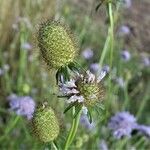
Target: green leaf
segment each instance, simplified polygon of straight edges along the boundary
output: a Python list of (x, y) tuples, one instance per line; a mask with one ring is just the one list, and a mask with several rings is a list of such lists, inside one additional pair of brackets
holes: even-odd
[(64, 110), (64, 114), (65, 113), (69, 110), (78, 103), (76, 102), (72, 103)]
[(79, 113), (82, 108), (82, 105), (78, 103), (76, 106), (75, 113), (73, 117), (73, 118), (77, 118), (76, 117)]
[(91, 125), (93, 118), (92, 120), (92, 115), (90, 109), (88, 109), (88, 111), (87, 116), (90, 123)]

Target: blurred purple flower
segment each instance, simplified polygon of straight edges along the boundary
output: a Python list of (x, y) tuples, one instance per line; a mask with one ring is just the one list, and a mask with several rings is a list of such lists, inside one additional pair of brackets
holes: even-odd
[(125, 36), (130, 34), (131, 33), (130, 29), (127, 25), (123, 25), (119, 28), (118, 33), (118, 35), (121, 36)]
[(145, 56), (142, 56), (142, 62), (145, 67), (146, 67), (150, 66), (150, 58)]
[(35, 109), (35, 103), (33, 99), (29, 96), (17, 96), (13, 94), (8, 97), (9, 103), (11, 110), (15, 111), (16, 113), (16, 114), (20, 115), (25, 116), (28, 118), (26, 119), (31, 119)]
[(105, 140), (102, 140), (99, 145), (99, 149), (102, 150), (108, 150), (108, 148), (107, 144)]
[(98, 72), (100, 68), (99, 63), (92, 63), (90, 66), (90, 70), (93, 74), (94, 73)]
[(82, 54), (83, 58), (87, 59), (87, 60), (92, 58), (94, 54), (92, 50), (90, 48), (86, 48), (86, 49), (82, 51), (81, 56)]
[(136, 119), (135, 117), (128, 112), (118, 112), (116, 115), (111, 118), (109, 124), (108, 123), (109, 130), (110, 128), (113, 132), (113, 136), (118, 139), (122, 138), (122, 137), (126, 136), (130, 137), (132, 132), (135, 128), (137, 126)]
[(87, 115), (82, 115), (80, 119), (80, 121), (81, 125), (85, 127), (86, 129), (91, 130), (95, 128), (95, 126), (94, 122), (90, 123), (87, 117)]
[(124, 6), (126, 8), (130, 8), (132, 5), (132, 0), (123, 0)]
[(121, 55), (121, 58), (125, 61), (129, 61), (131, 59), (131, 55), (129, 51), (127, 50), (123, 50), (120, 55)]

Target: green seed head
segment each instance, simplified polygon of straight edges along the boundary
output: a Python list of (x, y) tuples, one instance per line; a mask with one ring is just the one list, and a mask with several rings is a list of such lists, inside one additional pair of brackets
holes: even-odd
[(57, 138), (57, 137), (59, 133), (60, 127), (59, 129), (59, 124), (55, 114), (52, 108), (46, 104), (42, 104), (44, 105), (40, 105), (37, 109), (33, 117), (32, 121), (32, 125), (33, 133), (40, 141), (44, 142), (48, 142), (52, 141)]
[(104, 95), (104, 90), (102, 86), (101, 84), (100, 86), (100, 84), (96, 82), (90, 83), (78, 82), (77, 87), (77, 88), (80, 92), (80, 94), (84, 97), (85, 101), (84, 99), (84, 105), (88, 107), (90, 106), (94, 106), (95, 104), (101, 100), (102, 100), (102, 99)]
[(78, 50), (77, 45), (75, 41), (74, 37), (70, 31), (68, 27), (65, 26), (60, 23), (55, 21), (51, 22), (52, 21), (47, 21), (40, 26), (38, 34), (38, 39), (39, 45), (38, 43), (41, 53), (41, 54), (44, 60), (50, 68), (58, 69), (61, 67), (66, 66), (72, 62), (73, 62)]

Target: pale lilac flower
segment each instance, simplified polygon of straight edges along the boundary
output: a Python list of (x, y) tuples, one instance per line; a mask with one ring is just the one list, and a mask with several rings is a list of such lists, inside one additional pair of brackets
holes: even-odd
[(22, 44), (21, 47), (23, 49), (27, 50), (31, 50), (32, 49), (32, 45), (30, 43), (26, 42)]
[(9, 103), (11, 110), (15, 111), (16, 113), (16, 114), (24, 116), (28, 118), (29, 119), (31, 119), (35, 109), (35, 103), (33, 99), (29, 96), (17, 96), (13, 94), (14, 95), (11, 95), (8, 97)]
[(131, 59), (131, 55), (129, 51), (127, 50), (123, 50), (120, 55), (121, 55), (121, 58), (125, 61), (129, 61)]
[(119, 29), (118, 31), (118, 35), (121, 36), (125, 36), (130, 34), (131, 32), (130, 28), (126, 25), (122, 25)]
[(146, 67), (150, 66), (150, 58), (145, 56), (142, 56), (142, 62), (145, 67)]
[(108, 148), (107, 144), (105, 140), (101, 140), (100, 144), (99, 145), (100, 150), (108, 150)]
[(130, 8), (132, 5), (132, 0), (123, 0), (124, 6), (126, 8)]
[(93, 130), (95, 127), (95, 123), (94, 122), (90, 123), (88, 118), (87, 115), (81, 115), (80, 121), (81, 125), (85, 127), (85, 128), (89, 130)]
[(109, 123), (108, 125), (109, 129), (111, 129), (113, 133), (113, 136), (118, 139), (119, 139), (125, 136), (130, 137), (133, 130), (135, 130), (136, 126), (137, 126), (136, 119), (135, 117), (128, 112), (118, 112), (116, 115), (111, 118)]
[(89, 48), (86, 48), (86, 49), (82, 51), (81, 56), (82, 54), (83, 58), (87, 59), (87, 60), (92, 58), (94, 54), (93, 55), (93, 51)]

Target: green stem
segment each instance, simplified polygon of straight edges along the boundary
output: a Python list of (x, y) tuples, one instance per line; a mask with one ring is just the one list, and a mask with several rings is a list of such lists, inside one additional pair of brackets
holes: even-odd
[(53, 142), (52, 141), (52, 145), (54, 149), (54, 150), (58, 150), (58, 149), (55, 143)]
[[(77, 118), (73, 118), (72, 125), (70, 129), (69, 134), (66, 141), (64, 150), (67, 150), (73, 141), (76, 134), (79, 123), (80, 118), (81, 114), (82, 111), (80, 109), (80, 111), (76, 117)], [(75, 107), (74, 106), (72, 111), (73, 113), (73, 117), (75, 113)]]

